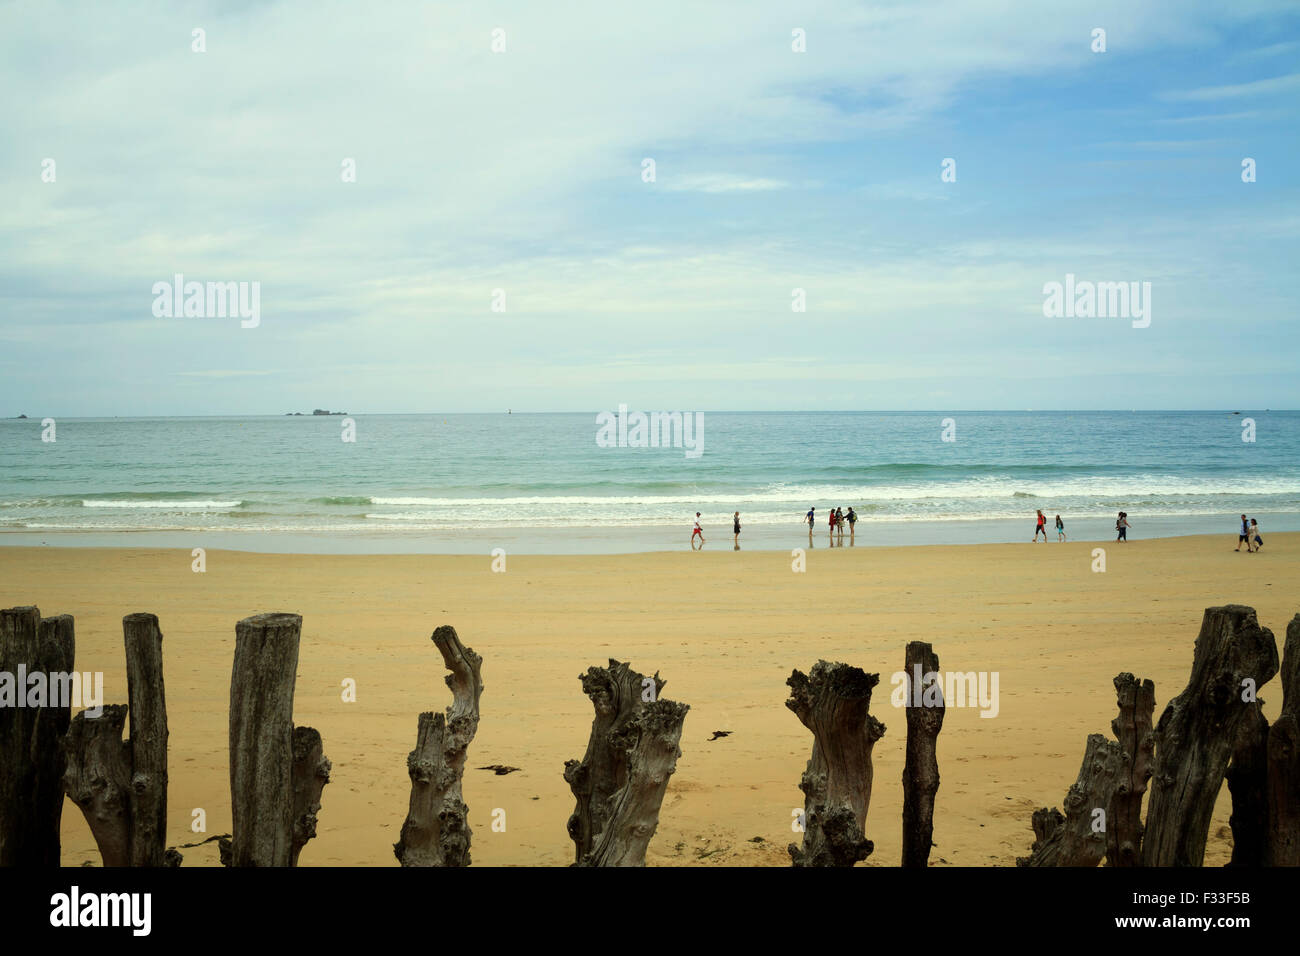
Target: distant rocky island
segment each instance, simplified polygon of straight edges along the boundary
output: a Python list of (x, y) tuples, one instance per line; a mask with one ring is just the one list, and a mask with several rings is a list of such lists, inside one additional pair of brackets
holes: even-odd
[[(349, 413), (343, 411), (332, 411), (318, 408), (313, 410), (311, 415), (316, 416), (323, 416), (346, 415)], [(297, 412), (285, 413), (286, 416), (303, 416), (305, 413)]]

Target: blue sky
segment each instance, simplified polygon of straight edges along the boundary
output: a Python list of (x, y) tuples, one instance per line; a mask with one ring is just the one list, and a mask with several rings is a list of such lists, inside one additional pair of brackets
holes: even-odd
[[(650, 409), (1300, 408), (1296, 276), (1300, 253), (1300, 8), (1291, 2), (751, 3), (730, 4), (399, 4), (262, 3), (6, 4), (0, 17), (0, 415), (261, 414), (329, 407), (358, 412)], [(1043, 286), (1070, 273), (1082, 280), (1151, 282), (1151, 326), (1139, 329), (1123, 318), (1044, 318)], [(242, 329), (237, 318), (155, 318), (152, 287), (178, 273), (197, 281), (260, 282), (261, 324)], [(1257, 182), (1241, 182), (1242, 158), (1256, 160)], [(791, 312), (792, 289), (805, 289), (807, 312)], [(356, 159), (356, 182), (341, 182), (343, 159)], [(956, 160), (956, 182), (939, 179), (946, 157)], [(806, 53), (791, 50), (793, 29), (806, 31)], [(493, 289), (505, 289), (505, 313), (491, 311)], [(1106, 52), (1091, 51), (1096, 27), (1106, 30)], [(192, 52), (194, 29), (205, 30), (206, 53)], [(56, 181), (42, 182), (43, 160), (55, 160)], [(645, 157), (656, 162), (655, 182), (642, 181)]]

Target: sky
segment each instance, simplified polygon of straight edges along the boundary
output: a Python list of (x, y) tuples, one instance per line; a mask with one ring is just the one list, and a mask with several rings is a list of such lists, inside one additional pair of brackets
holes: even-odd
[[(0, 3), (0, 416), (275, 414), (319, 407), (368, 412), (841, 409), (1300, 408), (1297, 265), (1300, 261), (1300, 7), (1293, 0), (973, 2), (404, 3), (250, 2), (209, 3)], [(1150, 283), (1149, 326), (1124, 317), (1045, 316), (1046, 284), (1079, 281)], [(257, 325), (227, 315), (157, 315), (154, 287), (181, 273), (186, 281), (259, 284)]]

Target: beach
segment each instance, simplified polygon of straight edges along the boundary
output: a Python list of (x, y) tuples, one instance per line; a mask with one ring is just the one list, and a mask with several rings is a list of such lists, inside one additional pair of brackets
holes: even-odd
[[(317, 836), (303, 851), (301, 865), (396, 865), (393, 852), (410, 796), (405, 760), (415, 741), (417, 714), (450, 704), (442, 663), (429, 638), (435, 626), (450, 624), (483, 657), (481, 721), (469, 755), (464, 787), (476, 865), (564, 865), (573, 859), (565, 824), (574, 804), (561, 770), (585, 749), (593, 712), (577, 676), (612, 657), (667, 680), (663, 696), (689, 704), (679, 758), (647, 857), (649, 865), (784, 865), (812, 737), (784, 706), (791, 669), (809, 670), (818, 659), (842, 661), (882, 675), (870, 709), (888, 728), (874, 750), (875, 779), (866, 834), (876, 845), (865, 865), (899, 864), (905, 712), (890, 705), (891, 675), (901, 670), (908, 640), (932, 642), (942, 670), (998, 674), (997, 715), (950, 705), (937, 745), (940, 775), (931, 866), (1006, 866), (1029, 852), (1033, 809), (1059, 805), (1078, 771), (1088, 733), (1109, 733), (1116, 706), (1111, 680), (1121, 670), (1156, 681), (1156, 716), (1186, 684), (1203, 609), (1231, 602), (1252, 606), (1280, 643), (1300, 604), (1300, 533), (1266, 532), (1262, 554), (1235, 553), (1232, 534), (1112, 542), (826, 548), (821, 531), (803, 572), (793, 571), (791, 551), (735, 551), (719, 528), (701, 553), (679, 551), (618, 555), (505, 555), (505, 572), (493, 572), (488, 541), (482, 555), (263, 554), (209, 549), (200, 574), (189, 549), (0, 547), (0, 601), (76, 618), (76, 669), (104, 672), (105, 703), (126, 702), (121, 617), (133, 611), (155, 612), (161, 624), (170, 736), (169, 846), (230, 832), (227, 707), (236, 620), (268, 610), (303, 614), (294, 723), (318, 728), (334, 772), (323, 794)], [(80, 811), (64, 803), (63, 863), (75, 866), (99, 858)], [(1205, 865), (1222, 866), (1231, 854), (1227, 787), (1219, 794)], [(184, 850), (186, 866), (218, 864), (215, 842)], [(1265, 716), (1274, 720), (1282, 703), (1275, 682), (1261, 689)], [(477, 769), (493, 763), (521, 768), (508, 776)], [(206, 814), (206, 833), (190, 831), (196, 808)], [(346, 679), (356, 680), (356, 702), (342, 700)], [(1097, 547), (1105, 549), (1106, 571), (1093, 571)], [(806, 534), (794, 533), (789, 548), (806, 546)]]

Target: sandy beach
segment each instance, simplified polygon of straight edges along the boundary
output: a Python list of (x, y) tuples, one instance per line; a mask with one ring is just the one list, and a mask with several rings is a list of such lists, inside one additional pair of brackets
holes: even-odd
[[(825, 549), (809, 552), (806, 573), (792, 573), (790, 552), (733, 551), (718, 535), (705, 551), (609, 556), (508, 556), (505, 573), (492, 573), (490, 556), (206, 554), (206, 573), (193, 573), (189, 550), (0, 547), (0, 602), (76, 616), (77, 669), (104, 672), (106, 702), (126, 702), (121, 617), (136, 610), (157, 613), (162, 627), (170, 733), (169, 845), (192, 843), (230, 830), (226, 713), (236, 620), (262, 611), (294, 611), (304, 616), (294, 723), (320, 729), (334, 774), (323, 795), (318, 837), (303, 850), (302, 865), (390, 865), (410, 792), (406, 766), (420, 711), (448, 706), (441, 661), (429, 639), (434, 626), (450, 623), (483, 658), (482, 722), (469, 752), (469, 768), (501, 763), (522, 769), (505, 776), (470, 768), (465, 781), (476, 865), (564, 865), (573, 857), (564, 825), (574, 803), (561, 774), (565, 759), (582, 756), (593, 711), (576, 678), (611, 656), (667, 679), (664, 696), (690, 704), (678, 760), (648, 857), (650, 865), (784, 865), (811, 736), (783, 705), (792, 667), (806, 671), (821, 657), (882, 674), (871, 708), (888, 729), (875, 749), (875, 785), (866, 830), (876, 849), (865, 865), (898, 865), (905, 716), (889, 704), (890, 675), (901, 669), (907, 640), (933, 642), (943, 670), (999, 672), (999, 713), (990, 720), (976, 708), (949, 708), (938, 748), (942, 784), (937, 797), (932, 865), (1009, 865), (1031, 845), (1030, 814), (1038, 806), (1058, 806), (1078, 770), (1087, 733), (1108, 732), (1114, 712), (1113, 676), (1124, 669), (1156, 682), (1157, 716), (1186, 683), (1203, 608), (1232, 602), (1250, 605), (1280, 640), (1300, 604), (1300, 534), (1274, 533), (1261, 554), (1234, 553), (1230, 535), (1106, 543), (1106, 573), (1092, 572), (1094, 543)], [(99, 857), (80, 813), (70, 802), (64, 810), (63, 863), (74, 866)], [(1226, 786), (1215, 813), (1205, 864), (1222, 866), (1231, 853)], [(185, 851), (185, 865), (217, 865), (215, 843)], [(1270, 721), (1281, 707), (1274, 681), (1261, 692)], [(206, 812), (207, 833), (190, 832), (193, 809)], [(357, 702), (342, 702), (344, 679), (356, 680)], [(492, 813), (505, 810), (505, 832), (491, 831)]]

